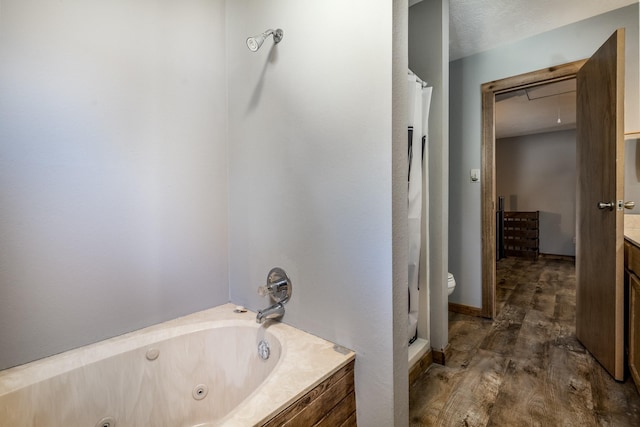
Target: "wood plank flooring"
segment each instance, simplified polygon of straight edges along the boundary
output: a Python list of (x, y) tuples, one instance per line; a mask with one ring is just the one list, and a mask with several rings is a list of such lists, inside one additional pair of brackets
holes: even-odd
[(616, 382), (583, 347), (575, 337), (575, 269), (573, 261), (541, 257), (537, 261), (509, 258), (499, 261), (497, 268), (497, 304), (499, 313), (494, 321), (453, 313), (449, 314), (449, 339), (452, 353), (445, 366), (434, 364), (410, 386), (410, 426), (613, 426), (617, 427), (640, 426), (640, 397), (632, 381)]

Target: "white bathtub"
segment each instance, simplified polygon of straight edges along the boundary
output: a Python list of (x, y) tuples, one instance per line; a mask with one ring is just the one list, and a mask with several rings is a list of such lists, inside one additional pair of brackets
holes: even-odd
[[(152, 426), (250, 426), (262, 424), (355, 358), (353, 352), (334, 349), (334, 344), (281, 323), (255, 324), (255, 313), (233, 313), (234, 305), (228, 304), (218, 307), (0, 372), (0, 427), (92, 426), (124, 427)], [(258, 346), (261, 340), (268, 344), (270, 356), (264, 360), (259, 356)]]

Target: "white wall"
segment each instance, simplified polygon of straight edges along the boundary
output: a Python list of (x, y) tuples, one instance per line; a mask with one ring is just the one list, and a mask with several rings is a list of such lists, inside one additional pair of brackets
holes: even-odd
[[(408, 425), (409, 415), (408, 339), (408, 294), (406, 290), (408, 286), (408, 251), (409, 247), (408, 228), (408, 204), (408, 188), (406, 179), (408, 172), (406, 150), (408, 114), (408, 89), (407, 82), (408, 54), (408, 6), (406, 0), (393, 0), (392, 84), (392, 191), (392, 266), (393, 272), (392, 285), (393, 335), (392, 339), (393, 347), (393, 385), (385, 391), (379, 388), (377, 400), (384, 402), (388, 400), (391, 393), (394, 426), (400, 427)], [(367, 422), (373, 426), (378, 425), (377, 417), (380, 410), (373, 405), (368, 405), (369, 410), (374, 410), (374, 413), (366, 417)], [(360, 383), (362, 389), (368, 386), (366, 381)], [(372, 362), (369, 370), (376, 368)], [(382, 410), (390, 410), (387, 404)], [(373, 342), (367, 344), (373, 348)]]
[(225, 46), (224, 1), (167, 2), (158, 0), (76, 1), (56, 2), (5, 0), (0, 3), (0, 269), (0, 369), (86, 344), (228, 301)]
[(483, 83), (589, 57), (619, 27), (626, 27), (626, 93), (625, 118), (627, 130), (638, 129), (640, 120), (638, 105), (638, 3), (630, 6), (511, 44), (452, 62), (450, 86), (450, 178), (449, 266), (456, 279), (457, 287), (450, 301), (474, 307), (481, 307), (481, 211), (480, 186), (469, 181), (469, 169), (481, 167), (481, 106), (480, 87)]
[(576, 130), (562, 131), (498, 139), (496, 143), (496, 195), (505, 197), (505, 211), (539, 211), (539, 253), (549, 254), (575, 256), (575, 245), (573, 241), (576, 228)]
[[(231, 300), (257, 310), (270, 304), (256, 293), (271, 267), (282, 266), (292, 278), (293, 290), (283, 321), (357, 351), (356, 389), (359, 426), (385, 426), (406, 424), (408, 417), (406, 272), (398, 275), (405, 297), (394, 302), (392, 253), (394, 242), (392, 231), (392, 148), (392, 80), (400, 79), (406, 87), (406, 60), (400, 77), (393, 74), (393, 29), (400, 41), (404, 38), (406, 56), (406, 1), (368, 0), (317, 0), (309, 3), (295, 0), (248, 0), (227, 2), (227, 39), (229, 90), (230, 252)], [(276, 47), (270, 38), (256, 54), (249, 51), (244, 43), (247, 36), (280, 26), (284, 31), (284, 38)], [(402, 127), (406, 126), (406, 113), (400, 115)], [(401, 141), (406, 142), (406, 131), (400, 130)], [(393, 317), (397, 307), (404, 315)]]

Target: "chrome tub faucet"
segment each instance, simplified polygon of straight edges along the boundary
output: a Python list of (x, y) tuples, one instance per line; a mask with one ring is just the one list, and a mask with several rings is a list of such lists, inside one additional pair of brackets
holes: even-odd
[(262, 310), (259, 310), (256, 316), (256, 322), (260, 324), (267, 319), (274, 319), (281, 318), (285, 313), (284, 305), (290, 298), (291, 295), (292, 285), (290, 280), (283, 269), (276, 267), (271, 269), (268, 275), (266, 285), (258, 287), (258, 293), (262, 296), (269, 295), (274, 304)]

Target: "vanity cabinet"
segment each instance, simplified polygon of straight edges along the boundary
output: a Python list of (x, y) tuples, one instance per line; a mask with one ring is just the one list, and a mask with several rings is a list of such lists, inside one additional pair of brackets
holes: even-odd
[(630, 373), (640, 393), (640, 276), (640, 248), (634, 244), (625, 241), (625, 284), (628, 291), (628, 337), (628, 362)]

